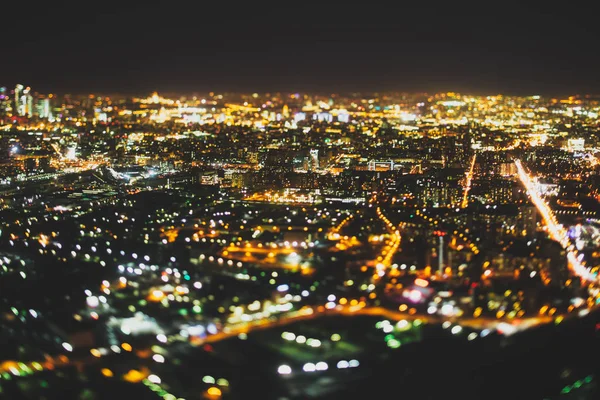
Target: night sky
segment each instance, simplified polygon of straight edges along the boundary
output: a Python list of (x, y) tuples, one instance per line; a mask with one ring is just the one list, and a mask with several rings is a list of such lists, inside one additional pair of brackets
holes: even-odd
[(14, 2), (3, 10), (2, 22), (3, 54), (0, 64), (0, 86), (11, 86), (18, 82), (28, 85), (41, 92), (74, 93), (111, 92), (144, 94), (154, 90), (187, 93), (207, 91), (313, 91), (317, 92), (390, 91), (458, 91), (479, 94), (549, 94), (600, 93), (600, 27), (593, 9), (565, 4), (558, 10), (550, 3), (543, 7), (508, 6), (496, 1), (497, 9), (457, 7), (454, 2), (441, 6), (433, 2), (413, 2), (407, 7), (399, 1), (386, 5), (371, 1), (360, 2), (358, 8), (348, 2), (323, 1), (317, 2), (244, 3), (241, 7), (234, 3), (195, 1), (189, 6), (176, 1), (163, 1), (160, 6), (148, 5), (128, 6), (121, 2), (82, 2), (66, 5), (51, 1), (42, 6), (32, 2)]

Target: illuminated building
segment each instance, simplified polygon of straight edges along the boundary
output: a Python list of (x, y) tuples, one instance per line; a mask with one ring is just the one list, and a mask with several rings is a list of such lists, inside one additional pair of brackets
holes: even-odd
[(0, 87), (0, 118), (1, 118), (10, 114), (9, 113), (12, 109), (11, 105), (11, 101), (9, 95), (8, 95), (6, 87)]
[(25, 96), (24, 102), (25, 106), (24, 114), (28, 117), (32, 117), (33, 115), (33, 97), (31, 93), (31, 90), (28, 86), (23, 92)]
[(513, 162), (504, 162), (500, 164), (500, 175), (505, 177), (514, 176), (517, 174), (517, 169)]
[(51, 114), (51, 110), (50, 99), (48, 98), (43, 98), (43, 97), (37, 99), (34, 112), (34, 115), (44, 119), (50, 118)]
[(329, 123), (333, 121), (333, 117), (330, 113), (320, 112), (321, 113), (316, 113), (313, 115), (313, 119), (318, 121), (321, 122), (329, 122)]
[(371, 171), (381, 171), (394, 170), (394, 162), (393, 160), (383, 161), (370, 160), (368, 164), (368, 170)]
[(298, 122), (303, 121), (306, 119), (306, 114), (302, 112), (301, 112), (294, 114), (294, 122)]
[(68, 160), (75, 160), (77, 156), (76, 155), (77, 148), (76, 145), (72, 145), (68, 147), (67, 150), (65, 157)]
[(435, 230), (434, 235), (438, 236), (439, 240), (438, 249), (438, 274), (443, 277), (444, 271), (444, 237), (446, 233), (442, 231), (436, 231)]
[(474, 181), (472, 195), (484, 204), (503, 204), (510, 203), (513, 198), (513, 181), (503, 179), (494, 178), (490, 179), (479, 179)]
[(309, 170), (314, 171), (319, 169), (319, 150), (317, 149), (311, 149), (310, 152), (310, 166)]
[(23, 114), (21, 108), (21, 98), (24, 87), (22, 84), (17, 84), (14, 90), (14, 109), (16, 114), (20, 116), (24, 115)]
[(201, 184), (204, 185), (216, 185), (219, 183), (219, 179), (218, 174), (216, 171), (209, 171), (201, 174), (200, 179)]
[(350, 119), (350, 115), (347, 113), (342, 113), (338, 114), (337, 118), (339, 122), (348, 123)]
[(22, 84), (17, 84), (15, 90), (15, 106), (16, 114), (20, 116), (26, 116), (31, 117), (33, 114), (33, 97), (31, 93), (31, 88), (29, 87), (24, 88)]
[(438, 177), (426, 176), (417, 179), (417, 187), (416, 198), (419, 204), (428, 205), (435, 207), (444, 207), (449, 205), (460, 204), (463, 193), (458, 181), (449, 177)]
[(585, 139), (581, 138), (570, 138), (572, 139), (568, 139), (568, 150), (572, 152), (579, 152), (584, 151), (584, 149)]

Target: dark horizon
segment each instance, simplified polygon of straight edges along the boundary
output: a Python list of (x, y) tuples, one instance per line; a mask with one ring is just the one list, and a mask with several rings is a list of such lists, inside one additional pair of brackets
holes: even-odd
[(600, 81), (595, 77), (600, 55), (594, 50), (600, 31), (592, 16), (584, 10), (542, 10), (527, 6), (494, 9), (439, 6), (434, 4), (393, 7), (378, 5), (357, 9), (347, 5), (305, 3), (286, 11), (274, 5), (223, 7), (215, 4), (201, 5), (137, 6), (104, 3), (91, 13), (82, 11), (74, 5), (64, 4), (16, 10), (6, 15), (24, 15), (2, 21), (10, 40), (5, 48), (9, 55), (0, 65), (1, 86), (24, 83), (39, 92), (86, 94), (98, 92), (131, 95), (152, 92), (323, 92), (454, 92), (478, 94), (534, 95), (559, 96), (600, 93)]
[(404, 95), (415, 96), (421, 95), (430, 96), (448, 93), (453, 93), (463, 96), (485, 97), (489, 96), (526, 97), (539, 96), (546, 99), (562, 99), (573, 96), (579, 98), (600, 99), (600, 90), (594, 93), (575, 92), (553, 93), (529, 92), (518, 92), (467, 91), (447, 89), (443, 90), (420, 91), (386, 90), (339, 91), (331, 90), (226, 90), (207, 89), (203, 90), (163, 90), (152, 88), (146, 90), (142, 89), (129, 92), (109, 91), (103, 90), (83, 92), (50, 89), (48, 90), (39, 90), (40, 86), (32, 85), (29, 81), (25, 82), (18, 81), (13, 84), (1, 83), (0, 87), (6, 87), (7, 91), (12, 91), (17, 83), (31, 87), (34, 93), (47, 94), (52, 94), (56, 96), (66, 96), (83, 97), (92, 95), (97, 96), (136, 98), (144, 98), (156, 93), (167, 98), (199, 96), (203, 96), (212, 93), (216, 95), (250, 95), (256, 93), (261, 96), (278, 94), (283, 95), (299, 94), (313, 96), (328, 96), (332, 95), (340, 97), (359, 97)]

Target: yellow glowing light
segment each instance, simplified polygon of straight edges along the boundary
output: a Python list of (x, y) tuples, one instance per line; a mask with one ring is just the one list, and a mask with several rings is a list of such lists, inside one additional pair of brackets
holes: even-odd
[(222, 394), (221, 390), (219, 388), (215, 387), (211, 387), (207, 390), (207, 394), (212, 397), (220, 397)]
[(158, 302), (156, 301), (161, 301), (165, 296), (164, 292), (160, 290), (153, 290), (148, 297), (148, 300)]
[(123, 379), (127, 381), (132, 383), (136, 383), (140, 382), (144, 379), (145, 379), (146, 375), (141, 372), (137, 370), (130, 370), (128, 373), (123, 376)]
[(98, 358), (101, 357), (101, 354), (99, 350), (97, 349), (91, 349), (90, 352), (93, 356)]

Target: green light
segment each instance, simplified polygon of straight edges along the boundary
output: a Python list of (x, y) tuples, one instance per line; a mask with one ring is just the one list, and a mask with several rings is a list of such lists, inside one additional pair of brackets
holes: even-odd
[(183, 316), (187, 316), (188, 315), (188, 311), (185, 309), (180, 309), (179, 312), (179, 314)]
[(19, 368), (24, 372), (27, 374), (32, 374), (33, 372), (28, 366), (23, 363), (18, 363)]
[(385, 336), (384, 340), (387, 342), (396, 338), (394, 336), (393, 334), (389, 334)]
[(193, 307), (193, 311), (196, 313), (201, 313), (202, 309), (200, 306), (196, 305)]
[(229, 381), (223, 378), (219, 378), (216, 382), (217, 385), (224, 386), (229, 386)]
[(582, 386), (582, 382), (583, 381), (579, 380), (575, 382), (573, 386), (578, 389), (579, 388)]
[(389, 347), (395, 349), (400, 347), (401, 345), (401, 344), (398, 340), (394, 339), (392, 339), (388, 341), (387, 344)]
[(570, 386), (566, 386), (562, 389), (561, 393), (563, 394), (567, 394), (570, 393), (571, 389), (571, 387)]
[(584, 378), (585, 383), (590, 383), (592, 381), (593, 377), (590, 375)]
[(188, 281), (191, 279), (189, 275), (184, 275), (184, 279)]

